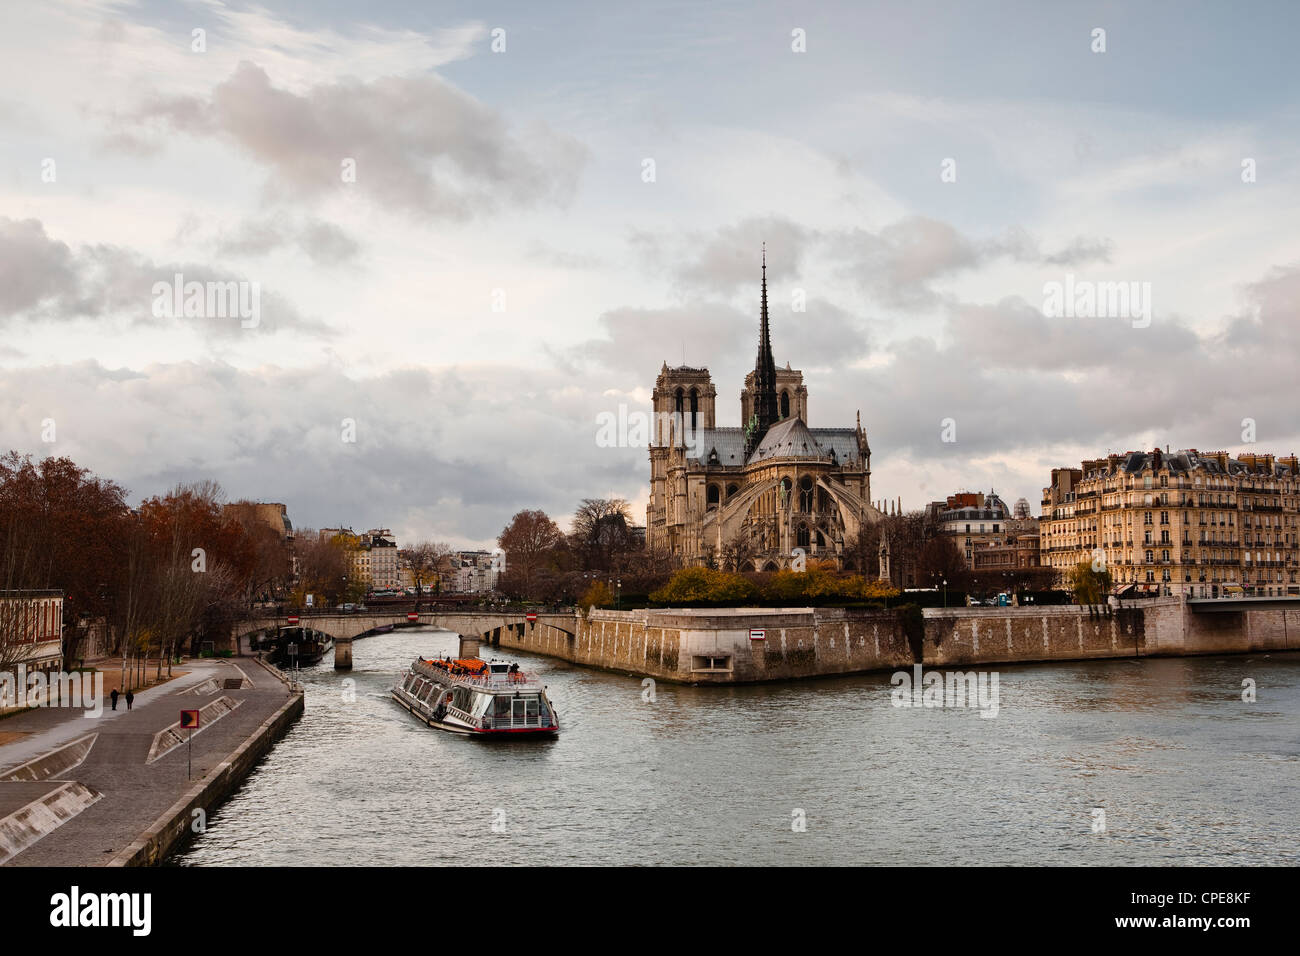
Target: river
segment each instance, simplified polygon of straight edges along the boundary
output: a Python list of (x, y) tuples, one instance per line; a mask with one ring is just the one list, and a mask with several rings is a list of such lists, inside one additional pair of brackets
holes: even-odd
[[(334, 672), (331, 658), (299, 674), (306, 689), (306, 713), (174, 862), (181, 865), (654, 864), (899, 864), (944, 865), (1047, 864), (1293, 864), (1300, 860), (1300, 653), (998, 666), (998, 716), (982, 717), (978, 709), (895, 708), (888, 674), (753, 686), (696, 689), (659, 682), (650, 701), (640, 678), (586, 669), (548, 658), (512, 655), (546, 682), (564, 730), (555, 741), (485, 742), (426, 728), (388, 697), (395, 676), (415, 656), (457, 652), (455, 634), (415, 628), (356, 640), (352, 673)], [(1254, 680), (1258, 700), (1242, 701), (1242, 679)]]

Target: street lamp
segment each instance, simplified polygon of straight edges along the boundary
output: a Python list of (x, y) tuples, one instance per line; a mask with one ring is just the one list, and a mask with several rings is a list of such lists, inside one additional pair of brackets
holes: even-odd
[(947, 584), (946, 577), (942, 580), (943, 590), (943, 606), (946, 610), (946, 590)]

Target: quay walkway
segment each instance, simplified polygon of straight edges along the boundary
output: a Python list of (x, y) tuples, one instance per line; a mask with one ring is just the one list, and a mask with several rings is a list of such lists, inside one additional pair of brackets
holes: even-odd
[[(82, 708), (55, 707), (31, 709), (0, 721), (0, 866), (93, 866), (136, 865), (160, 862), (211, 810), (235, 789), (250, 769), (302, 712), (303, 696), (281, 673), (253, 658), (187, 660), (184, 676), (136, 693), (131, 711), (120, 698), (115, 712), (107, 699), (99, 717), (86, 717)], [(192, 737), (192, 778), (187, 777), (190, 743), (179, 726), (181, 710), (201, 710), (202, 727)]]

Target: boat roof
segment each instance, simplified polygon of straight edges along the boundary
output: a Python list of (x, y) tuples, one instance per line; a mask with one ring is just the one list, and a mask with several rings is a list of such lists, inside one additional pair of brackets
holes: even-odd
[(514, 662), (498, 660), (486, 661), (476, 657), (460, 658), (436, 658), (427, 659), (420, 657), (411, 665), (413, 669), (452, 683), (461, 683), (486, 691), (501, 692), (530, 691), (544, 689), (536, 677), (526, 673), (517, 667), (513, 673), (508, 669)]

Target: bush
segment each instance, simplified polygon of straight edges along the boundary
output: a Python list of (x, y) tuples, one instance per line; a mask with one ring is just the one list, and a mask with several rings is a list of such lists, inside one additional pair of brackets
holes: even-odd
[(598, 580), (593, 582), (584, 594), (579, 603), (585, 614), (592, 606), (607, 606), (614, 603), (614, 596), (606, 583)]
[(722, 571), (701, 567), (691, 567), (677, 570), (667, 584), (650, 594), (652, 600), (659, 603), (674, 604), (740, 602), (751, 601), (758, 597), (758, 590), (751, 580), (739, 573)]

